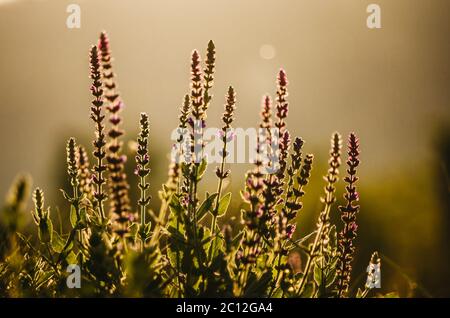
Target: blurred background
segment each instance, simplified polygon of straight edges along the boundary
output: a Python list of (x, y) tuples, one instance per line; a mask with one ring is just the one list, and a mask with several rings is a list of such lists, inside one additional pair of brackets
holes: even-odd
[[(109, 33), (120, 90), (126, 105), (123, 115), (128, 140), (136, 139), (139, 112), (149, 112), (151, 123), (151, 158), (154, 205), (158, 205), (157, 192), (167, 175), (168, 155), (171, 147), (170, 134), (177, 124), (178, 111), (183, 95), (189, 90), (189, 63), (191, 51), (196, 48), (205, 51), (208, 40), (214, 40), (217, 51), (216, 79), (208, 119), (210, 126), (219, 127), (227, 87), (231, 84), (236, 88), (238, 102), (234, 127), (253, 127), (258, 123), (261, 97), (265, 92), (274, 96), (276, 74), (281, 66), (288, 74), (290, 111), (288, 125), (291, 133), (306, 139), (305, 151), (314, 153), (317, 158), (297, 229), (298, 237), (312, 232), (321, 207), (319, 200), (322, 190), (331, 133), (336, 130), (345, 136), (354, 130), (361, 139), (360, 197), (359, 232), (353, 278), (357, 288), (365, 283), (364, 272), (373, 250), (378, 250), (382, 256), (382, 292), (397, 291), (403, 296), (450, 296), (450, 83), (449, 0), (385, 0), (281, 0), (277, 1), (255, 0), (174, 0), (160, 1), (77, 0), (0, 0), (0, 144), (1, 148), (0, 191), (4, 195), (17, 172), (31, 173), (35, 184), (46, 191), (48, 204), (66, 209), (58, 189), (65, 186), (65, 142), (71, 135), (89, 147), (94, 130), (89, 118), (90, 94), (88, 51), (91, 44), (95, 44), (100, 31), (105, 30)], [(233, 163), (230, 189), (233, 193), (234, 214), (238, 214), (239, 194), (248, 165)], [(81, 9), (81, 29), (66, 28), (67, 5), (77, 3)], [(381, 29), (368, 29), (366, 7), (373, 2), (381, 7)], [(210, 166), (204, 189), (215, 190), (214, 168)], [(130, 155), (127, 168), (132, 172), (134, 159)], [(131, 177), (132, 188), (136, 190), (136, 180)], [(342, 180), (338, 194), (342, 198)]]

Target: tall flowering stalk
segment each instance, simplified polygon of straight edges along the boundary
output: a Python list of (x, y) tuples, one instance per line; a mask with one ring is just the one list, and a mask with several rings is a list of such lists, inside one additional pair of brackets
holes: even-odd
[(189, 161), (185, 156), (189, 156), (189, 154), (185, 155), (185, 151), (190, 149), (190, 145), (185, 146), (188, 141), (188, 135), (187, 130), (188, 124), (191, 108), (191, 104), (190, 95), (186, 94), (184, 98), (183, 103), (180, 109), (181, 114), (179, 116), (178, 134), (179, 134), (177, 141), (178, 144), (176, 149), (177, 151), (174, 157), (169, 170), (169, 181), (172, 180), (169, 184), (173, 184), (174, 187), (173, 192), (179, 192), (181, 187), (180, 182), (181, 165)]
[(352, 266), (351, 265), (355, 248), (353, 242), (357, 235), (357, 230), (356, 217), (359, 211), (360, 207), (357, 203), (359, 199), (359, 196), (356, 188), (356, 184), (359, 178), (356, 175), (360, 161), (359, 160), (359, 141), (355, 134), (351, 133), (348, 140), (347, 176), (343, 179), (347, 183), (346, 190), (344, 197), (346, 201), (346, 205), (339, 207), (341, 214), (341, 218), (344, 224), (344, 228), (339, 235), (338, 260), (337, 273), (337, 290), (338, 297), (343, 297), (347, 296), (351, 275)]
[(328, 182), (325, 188), (325, 196), (320, 199), (324, 204), (324, 208), (320, 214), (319, 219), (318, 226), (322, 228), (321, 232), (320, 243), (322, 245), (327, 245), (329, 240), (330, 220), (329, 214), (330, 214), (331, 207), (336, 201), (335, 190), (336, 192), (336, 183), (338, 180), (339, 168), (341, 164), (341, 159), (340, 159), (342, 144), (342, 138), (339, 133), (334, 133), (332, 140), (332, 149), (330, 153), (330, 158), (329, 163), (330, 167), (327, 175), (324, 179)]
[[(67, 166), (67, 170), (70, 180), (72, 187), (72, 195), (71, 197), (63, 191), (65, 198), (70, 202), (72, 210), (75, 214), (74, 218), (73, 220), (71, 214), (72, 225), (73, 227), (72, 232), (69, 236), (70, 240), (74, 238), (74, 233), (77, 232), (78, 236), (79, 247), (81, 248), (83, 245), (83, 239), (82, 226), (86, 226), (86, 218), (85, 209), (82, 210), (81, 207), (83, 196), (80, 192), (79, 185), (80, 184), (79, 179), (80, 171), (78, 168), (78, 148), (76, 144), (75, 138), (71, 137), (68, 141), (66, 147)], [(81, 252), (79, 255), (80, 263), (83, 263), (83, 256)]]
[(122, 120), (120, 113), (124, 106), (117, 89), (116, 79), (112, 67), (112, 60), (108, 36), (104, 31), (100, 35), (98, 46), (101, 56), (102, 76), (105, 86), (105, 99), (109, 102), (106, 108), (109, 114), (109, 120), (111, 127), (108, 132), (109, 142), (107, 145), (107, 159), (108, 163), (111, 206), (111, 213), (116, 216), (114, 220), (116, 224), (115, 233), (122, 237), (128, 232), (128, 223), (130, 219), (131, 211), (129, 195), (129, 186), (126, 175), (124, 171), (125, 164), (127, 157), (121, 153), (122, 143), (120, 139), (124, 132), (120, 127)]
[(205, 111), (203, 99), (203, 94), (202, 75), (200, 53), (196, 50), (194, 50), (191, 57), (191, 95), (192, 111), (193, 119), (198, 120), (202, 120), (204, 117)]
[(297, 136), (293, 144), (294, 151), (291, 155), (291, 166), (287, 168), (288, 179), (285, 191), (286, 195), (282, 204), (281, 213), (286, 219), (285, 237), (291, 239), (295, 230), (296, 226), (294, 222), (298, 212), (302, 209), (303, 205), (301, 199), (305, 193), (304, 189), (309, 182), (309, 180), (311, 173), (314, 155), (308, 153), (302, 161), (302, 154), (303, 140)]
[(80, 219), (80, 214), (79, 210), (81, 201), (81, 197), (79, 194), (79, 170), (77, 166), (78, 159), (77, 156), (77, 147), (76, 143), (75, 138), (71, 137), (68, 141), (66, 147), (67, 172), (69, 176), (70, 183), (72, 187), (72, 197), (63, 192), (73, 207), (76, 213), (77, 223)]
[(190, 113), (190, 94), (185, 94), (182, 105), (180, 108), (179, 123), (177, 129), (178, 136), (177, 139), (177, 143), (172, 146), (174, 151), (171, 156), (171, 161), (169, 165), (168, 179), (163, 186), (163, 191), (160, 191), (160, 196), (163, 201), (167, 202), (173, 193), (179, 194), (181, 189), (181, 169), (183, 162), (187, 162), (184, 157), (185, 153), (183, 152), (188, 148), (184, 147), (188, 139), (187, 127)]
[(70, 178), (70, 182), (72, 186), (73, 190), (73, 195), (74, 197), (78, 197), (79, 187), (79, 183), (78, 178), (79, 174), (79, 170), (77, 166), (77, 148), (75, 138), (74, 139), (73, 137), (68, 140), (66, 148), (67, 156), (67, 168), (68, 174)]
[(284, 175), (286, 167), (288, 154), (290, 145), (290, 139), (286, 128), (286, 124), (285, 120), (288, 114), (289, 106), (287, 99), (288, 93), (287, 88), (288, 82), (287, 78), (286, 73), (282, 68), (279, 72), (277, 79), (278, 88), (277, 90), (276, 107), (276, 111), (275, 115), (277, 120), (274, 124), (278, 131), (279, 147), (278, 156), (279, 164), (279, 168), (276, 174), (282, 187), (285, 175)]
[[(277, 206), (283, 203), (284, 182), (288, 156), (291, 143), (291, 138), (286, 126), (286, 120), (288, 113), (287, 90), (288, 80), (285, 72), (282, 68), (277, 75), (277, 93), (274, 125), (277, 130), (275, 137), (270, 134), (266, 140), (268, 147), (268, 156), (276, 160), (276, 163), (270, 167), (270, 173), (265, 180), (265, 187), (263, 195), (264, 199), (264, 216), (271, 222), (270, 229), (266, 235), (270, 237), (268, 245), (274, 244), (278, 253), (282, 250), (281, 243), (281, 237), (286, 235), (287, 220), (283, 210), (277, 209)], [(262, 112), (262, 121), (259, 127), (266, 127), (269, 125), (266, 114), (270, 108), (269, 101), (265, 97)]]
[[(24, 216), (22, 213), (26, 207), (30, 192), (32, 181), (30, 176), (26, 174), (20, 174), (15, 179), (8, 191), (6, 198), (6, 202), (0, 222), (0, 232), (5, 229), (5, 233), (13, 240), (13, 234), (17, 232), (17, 230), (21, 228), (22, 222), (21, 222)], [(12, 241), (3, 236), (4, 247), (0, 247), (0, 262), (2, 257), (2, 252), (12, 246), (10, 245)]]
[(32, 181), (30, 176), (26, 174), (20, 174), (15, 178), (13, 183), (8, 192), (6, 199), (6, 204), (14, 213), (18, 213), (24, 209), (27, 201), (30, 194), (30, 189)]
[(239, 289), (238, 294), (243, 294), (251, 266), (256, 264), (258, 256), (261, 254), (264, 243), (264, 237), (268, 236), (270, 226), (273, 220), (273, 213), (270, 213), (269, 209), (274, 201), (274, 197), (271, 192), (270, 183), (262, 171), (268, 171), (271, 167), (264, 167), (263, 159), (264, 155), (270, 156), (270, 131), (272, 123), (271, 119), (272, 113), (270, 96), (264, 96), (261, 105), (260, 120), (260, 127), (263, 133), (257, 135), (256, 149), (256, 156), (254, 159), (254, 168), (246, 173), (245, 180), (245, 187), (242, 193), (242, 198), (250, 207), (242, 212), (242, 222), (245, 228), (241, 242), (241, 247), (237, 252), (236, 257), (239, 268), (238, 283)]
[[(271, 101), (269, 96), (264, 96), (262, 105), (260, 129), (262, 127), (265, 136), (265, 140), (258, 140), (265, 144), (264, 150), (269, 160), (268, 166), (266, 170), (269, 172), (264, 179), (264, 188), (263, 193), (264, 201), (262, 214), (264, 218), (271, 220), (273, 226), (275, 226), (275, 221), (274, 217), (276, 213), (276, 205), (279, 197), (283, 192), (284, 175), (288, 153), (290, 146), (290, 135), (286, 128), (285, 120), (288, 113), (288, 104), (286, 100), (287, 94), (287, 80), (286, 73), (281, 69), (278, 74), (277, 79), (277, 93), (275, 115), (276, 119), (273, 124), (277, 129), (276, 135), (272, 137), (271, 127), (272, 129), (271, 110)], [(272, 235), (272, 240), (274, 237), (274, 231)]]
[(140, 199), (138, 200), (138, 204), (140, 208), (140, 234), (142, 242), (142, 247), (143, 247), (147, 238), (146, 224), (146, 208), (151, 198), (147, 193), (150, 186), (148, 182), (147, 184), (146, 178), (150, 172), (150, 170), (148, 167), (149, 161), (148, 146), (149, 128), (149, 124), (148, 115), (145, 113), (140, 113), (140, 131), (139, 135), (137, 139), (138, 147), (136, 158), (137, 167), (136, 169), (136, 173), (139, 177), (140, 181), (138, 186), (140, 190)]
[[(187, 129), (188, 122), (191, 109), (191, 105), (190, 96), (189, 94), (186, 94), (183, 99), (183, 103), (180, 109), (179, 122), (178, 130), (179, 136), (178, 141), (181, 142), (185, 136), (185, 131), (183, 130)], [(181, 147), (178, 149), (182, 149)]]
[(203, 88), (203, 111), (205, 114), (209, 106), (212, 97), (209, 92), (213, 85), (214, 80), (215, 66), (215, 45), (211, 39), (208, 43), (206, 58), (205, 63), (205, 67), (203, 71), (203, 77), (204, 81)]
[[(286, 236), (287, 224), (287, 220), (283, 209), (279, 210), (278, 206), (282, 205), (284, 201), (283, 195), (284, 189), (283, 185), (285, 176), (279, 169), (275, 175), (270, 175), (266, 183), (266, 192), (268, 200), (265, 201), (265, 209), (268, 216), (272, 215), (271, 222), (271, 232), (270, 230), (271, 238), (275, 243), (274, 250), (279, 253), (282, 250), (281, 243)], [(285, 170), (288, 153), (291, 141), (289, 132), (285, 130), (279, 143), (279, 150), (278, 157), (280, 170), (281, 169)], [(280, 167), (284, 166), (284, 168)]]
[[(211, 226), (211, 233), (214, 234), (216, 233), (216, 225), (217, 217), (219, 212), (220, 202), (222, 198), (222, 193), (223, 181), (230, 175), (230, 170), (225, 170), (226, 158), (228, 156), (227, 145), (233, 139), (232, 133), (230, 129), (232, 123), (234, 119), (234, 113), (236, 106), (236, 95), (233, 87), (229, 86), (226, 99), (225, 110), (223, 114), (222, 119), (223, 125), (220, 134), (223, 146), (221, 152), (221, 162), (220, 167), (216, 167), (216, 175), (219, 180), (217, 190), (218, 195), (217, 195), (213, 210), (213, 214)], [(215, 240), (213, 240), (210, 246), (209, 254), (209, 258), (211, 261), (213, 250), (214, 250)]]
[(288, 105), (287, 98), (288, 94), (287, 89), (288, 82), (286, 72), (282, 69), (280, 69), (277, 79), (278, 88), (276, 93), (277, 95), (276, 115), (279, 120), (274, 124), (280, 131), (280, 133), (285, 129), (286, 125), (285, 120), (288, 114)]
[(304, 159), (302, 165), (302, 148), (304, 143), (303, 139), (297, 137), (293, 143), (293, 152), (291, 155), (291, 164), (287, 169), (288, 176), (285, 193), (285, 198), (280, 201), (281, 209), (275, 219), (277, 238), (274, 248), (275, 261), (279, 259), (276, 266), (277, 274), (272, 286), (272, 290), (270, 295), (272, 295), (281, 276), (281, 280), (289, 268), (288, 264), (281, 265), (282, 257), (287, 255), (288, 251), (286, 247), (287, 242), (292, 238), (296, 229), (296, 225), (294, 221), (298, 212), (303, 207), (301, 199), (305, 193), (303, 188), (308, 184), (313, 162), (313, 154), (307, 154)]
[(44, 203), (45, 199), (44, 196), (44, 192), (40, 188), (36, 188), (33, 194), (33, 198), (35, 209), (32, 213), (33, 218), (35, 222), (38, 227), (38, 235), (41, 242), (47, 244), (47, 246), (51, 243), (53, 236), (53, 226), (50, 217), (50, 209), (44, 209)]
[(107, 182), (106, 181), (102, 174), (106, 171), (107, 167), (103, 162), (106, 155), (105, 148), (106, 143), (105, 138), (105, 133), (104, 131), (105, 127), (103, 123), (105, 117), (102, 113), (103, 107), (103, 93), (100, 69), (100, 64), (97, 46), (92, 46), (90, 53), (90, 77), (92, 80), (91, 92), (94, 97), (91, 108), (91, 113), (90, 117), (94, 121), (96, 129), (95, 133), (96, 139), (92, 142), (95, 148), (93, 154), (97, 161), (96, 165), (93, 166), (93, 183), (95, 184), (96, 188), (94, 195), (98, 209), (99, 216), (104, 224), (106, 219), (104, 211), (103, 202), (106, 200), (107, 196), (103, 189), (103, 185)]
[(93, 202), (93, 192), (94, 190), (92, 186), (92, 174), (89, 168), (90, 167), (88, 155), (86, 149), (82, 146), (78, 144), (77, 151), (77, 168), (79, 172), (79, 187), (80, 191), (85, 197), (87, 202)]
[(261, 120), (260, 124), (260, 128), (265, 129), (270, 129), (272, 126), (272, 103), (271, 99), (269, 95), (264, 95), (262, 101), (262, 108), (260, 114)]
[[(265, 140), (259, 140), (267, 146), (263, 148), (268, 158), (270, 155), (272, 138), (271, 133), (272, 133), (271, 128), (273, 127), (272, 118), (272, 101), (269, 95), (265, 95), (262, 99), (260, 115), (260, 125), (259, 123), (260, 132), (262, 136), (257, 137), (261, 138), (265, 137)], [(272, 164), (269, 161), (268, 165)]]
[[(270, 159), (272, 149), (271, 145), (272, 141), (272, 133), (271, 129), (273, 128), (272, 115), (272, 101), (270, 95), (265, 95), (262, 99), (260, 115), (260, 125), (259, 123), (260, 133), (263, 136), (257, 136), (262, 139), (265, 136), (264, 140), (259, 141), (265, 144), (264, 150), (264, 154)], [(268, 171), (271, 167), (271, 162), (268, 162)]]
[[(262, 162), (256, 158), (255, 167), (252, 171), (247, 172), (246, 177), (245, 189), (242, 194), (244, 201), (249, 204), (249, 208), (242, 212), (242, 222), (245, 228), (241, 242), (241, 246), (236, 255), (236, 262), (239, 269), (237, 282), (238, 288), (237, 294), (242, 295), (245, 289), (250, 268), (256, 263), (257, 258), (261, 251), (259, 247), (263, 238), (263, 231), (267, 230), (266, 219), (262, 213), (264, 182), (264, 176), (261, 171)], [(261, 153), (257, 142), (257, 154)]]
[(166, 189), (168, 190), (163, 199), (165, 201), (167, 201), (172, 194), (175, 193), (179, 193), (180, 189), (181, 173), (181, 166), (179, 162), (174, 160), (173, 159), (169, 165), (167, 182), (165, 184)]
[[(184, 156), (185, 161), (182, 169), (185, 181), (184, 187), (185, 197), (187, 200), (183, 203), (186, 207), (188, 212), (189, 222), (191, 227), (192, 239), (194, 245), (198, 244), (198, 223), (197, 214), (198, 198), (197, 194), (199, 178), (200, 165), (205, 163), (203, 157), (203, 130), (206, 116), (203, 97), (204, 90), (203, 89), (202, 78), (201, 59), (198, 51), (194, 50), (191, 57), (191, 80), (190, 87), (191, 117), (187, 120), (192, 132), (191, 137), (191, 149), (190, 153)], [(203, 258), (197, 246), (194, 246), (195, 253), (200, 267), (203, 267)]]
[(311, 173), (314, 156), (308, 153), (302, 161), (302, 148), (304, 143), (303, 139), (297, 137), (293, 143), (293, 152), (291, 155), (291, 166), (287, 169), (288, 177), (285, 202), (283, 208), (284, 213), (289, 222), (293, 220), (297, 217), (297, 212), (301, 209), (303, 205), (299, 200), (305, 195), (304, 188), (308, 183)]
[(321, 198), (324, 207), (319, 215), (319, 218), (317, 224), (317, 230), (315, 239), (309, 252), (309, 257), (305, 266), (304, 275), (301, 280), (298, 288), (298, 292), (301, 293), (313, 261), (316, 256), (317, 248), (328, 244), (330, 225), (330, 218), (329, 216), (332, 204), (336, 201), (335, 192), (336, 188), (335, 185), (338, 180), (339, 169), (341, 162), (340, 158), (342, 143), (341, 136), (339, 133), (335, 132), (332, 137), (331, 142), (331, 147), (328, 173), (324, 178), (326, 182), (325, 191), (325, 196)]
[[(176, 230), (179, 231), (181, 225), (185, 219), (184, 211), (188, 209), (185, 204), (189, 199), (190, 177), (189, 166), (191, 162), (189, 158), (191, 146), (187, 129), (191, 110), (191, 96), (187, 93), (184, 97), (182, 105), (180, 108), (179, 123), (177, 129), (178, 136), (177, 139), (177, 143), (173, 147), (174, 152), (171, 157), (171, 162), (169, 166), (168, 180), (163, 186), (163, 191), (160, 192), (163, 205), (167, 205), (167, 202), (174, 196), (179, 202), (183, 204), (183, 209), (177, 214), (172, 215), (172, 217), (176, 218)], [(176, 249), (176, 264), (175, 264), (177, 276), (178, 296), (181, 292), (182, 279), (180, 277), (181, 267), (181, 254), (179, 249)], [(165, 216), (165, 212), (160, 214)]]
[(197, 177), (199, 165), (202, 159), (201, 156), (201, 151), (203, 148), (203, 140), (202, 138), (205, 113), (203, 105), (203, 94), (202, 75), (200, 55), (198, 51), (194, 49), (191, 59), (191, 95), (190, 93), (191, 101), (191, 114), (192, 116), (189, 121), (192, 131), (191, 139), (192, 143), (191, 150), (192, 161), (193, 165), (186, 163), (190, 171), (189, 207), (191, 208), (190, 216), (194, 219), (194, 223), (196, 223), (195, 217), (195, 210), (198, 204), (197, 191), (197, 184), (198, 182)]
[[(281, 69), (278, 74), (277, 79), (277, 93), (274, 125), (278, 134), (274, 136), (269, 135), (267, 141), (269, 149), (269, 155), (277, 161), (276, 165), (272, 166), (271, 174), (268, 175), (265, 181), (266, 187), (264, 196), (266, 200), (264, 209), (266, 214), (275, 214), (274, 210), (277, 199), (283, 192), (283, 186), (284, 182), (286, 165), (291, 142), (290, 135), (286, 128), (286, 124), (285, 120), (288, 114), (288, 105), (287, 98), (288, 94), (287, 89), (288, 81), (285, 71)], [(262, 122), (260, 126), (264, 127), (268, 125), (268, 120), (266, 119), (270, 101), (266, 98), (264, 100), (262, 112)], [(276, 150), (271, 148), (275, 146)]]

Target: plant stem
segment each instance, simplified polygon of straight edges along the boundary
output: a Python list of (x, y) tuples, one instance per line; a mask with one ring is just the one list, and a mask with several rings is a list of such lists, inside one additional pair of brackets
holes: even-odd
[[(103, 202), (102, 200), (98, 200), (99, 211), (102, 225), (104, 224), (106, 217), (104, 211)], [(96, 187), (97, 193), (102, 193), (102, 184), (97, 184)], [(97, 166), (100, 167), (102, 166), (102, 159), (98, 157), (97, 160)], [(98, 178), (100, 179), (102, 178), (102, 174), (100, 171), (98, 174)], [(98, 127), (101, 127), (101, 125), (99, 122)]]
[(157, 241), (159, 240), (159, 236), (161, 229), (161, 227), (166, 217), (167, 207), (168, 206), (166, 200), (164, 200), (161, 205), (160, 210), (158, 215), (153, 233), (150, 242), (150, 246), (156, 245)]
[[(146, 200), (145, 177), (140, 177), (140, 199), (144, 201)], [(146, 219), (145, 212), (145, 205), (143, 204), (141, 205), (140, 206), (141, 225), (142, 227), (146, 225), (145, 217)], [(143, 168), (145, 168), (144, 166)]]
[(192, 205), (194, 220), (194, 248), (196, 252), (199, 266), (199, 267), (201, 271), (204, 267), (203, 261), (202, 261), (200, 252), (200, 248), (197, 235), (198, 227), (198, 216), (196, 212), (197, 202), (197, 194), (198, 176), (198, 172), (199, 164), (195, 163), (195, 173), (194, 175), (195, 177), (193, 185), (193, 196)]
[(57, 264), (54, 263), (52, 253), (50, 248), (50, 244), (48, 242), (46, 245), (46, 248), (49, 254), (49, 263), (53, 268), (56, 274), (58, 271)]
[[(324, 227), (324, 223), (321, 223), (318, 230), (312, 247), (310, 251), (309, 252), (309, 257), (305, 266), (304, 274), (301, 280), (297, 293), (298, 295), (301, 291), (306, 281), (306, 278), (308, 274), (312, 261), (315, 257), (315, 251), (317, 247), (317, 245), (322, 234)], [(331, 204), (326, 203), (324, 210), (322, 213), (325, 213), (328, 217), (331, 208)]]
[[(216, 227), (217, 217), (221, 195), (223, 183), (223, 177), (224, 169), (226, 161), (226, 154), (227, 144), (226, 140), (227, 138), (227, 134), (225, 130), (224, 132), (224, 136), (222, 140), (223, 142), (222, 154), (222, 159), (220, 169), (220, 175), (219, 179), (217, 192), (218, 194), (216, 198), (215, 205), (212, 218), (211, 227), (210, 231), (212, 236), (216, 234)], [(214, 238), (211, 242), (209, 249), (208, 258), (208, 262), (212, 261), (213, 256), (213, 252), (215, 243), (215, 239)]]
[[(146, 215), (145, 217), (146, 204), (143, 202), (146, 202), (147, 198), (146, 197), (146, 191), (145, 187), (146, 187), (145, 177), (141, 175), (140, 180), (140, 187), (139, 185), (140, 191), (140, 201), (142, 202), (140, 205), (140, 209), (141, 227), (141, 231), (145, 231), (144, 230), (146, 223)], [(145, 238), (142, 234), (141, 239), (141, 252), (145, 251), (144, 250), (145, 242)], [(143, 169), (147, 168), (144, 165)]]
[[(269, 298), (272, 296), (275, 291), (277, 282), (278, 282), (281, 271), (280, 270), (282, 254), (281, 256), (281, 250), (282, 252), (285, 246), (286, 242), (287, 241), (283, 242), (281, 248), (280, 252), (277, 256), (278, 260), (277, 265), (277, 273), (276, 278), (273, 282), (271, 291), (269, 294)], [(276, 262), (276, 259), (275, 260)]]
[[(176, 269), (177, 273), (178, 291), (178, 297), (181, 297), (181, 288), (180, 271), (181, 273), (180, 266), (180, 256), (179, 251), (177, 248), (176, 255)], [(179, 231), (179, 221), (177, 217), (176, 227), (177, 229), (177, 234)]]

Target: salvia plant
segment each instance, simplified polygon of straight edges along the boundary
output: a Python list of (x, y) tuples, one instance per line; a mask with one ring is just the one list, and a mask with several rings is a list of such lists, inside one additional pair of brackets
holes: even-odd
[[(233, 138), (232, 129), (238, 104), (236, 90), (230, 86), (225, 97), (222, 125), (219, 131), (221, 145), (220, 162), (214, 168), (202, 155), (205, 145), (203, 139), (215, 76), (216, 49), (212, 40), (208, 44), (204, 62), (198, 50), (192, 52), (190, 72), (191, 77), (190, 90), (182, 100), (177, 130), (179, 147), (171, 159), (167, 181), (162, 187), (157, 198), (150, 197), (151, 161), (150, 153), (152, 117), (145, 113), (140, 114), (138, 135), (130, 137), (136, 140), (137, 147), (134, 159), (128, 161), (123, 148), (122, 112), (124, 103), (119, 92), (108, 36), (102, 31), (97, 44), (92, 46), (89, 53), (92, 102), (86, 109), (93, 123), (93, 142), (91, 147), (78, 144), (75, 138), (68, 139), (66, 148), (69, 188), (61, 191), (67, 203), (63, 208), (68, 212), (51, 209), (45, 198), (45, 190), (39, 187), (32, 190), (29, 176), (20, 176), (13, 184), (2, 211), (0, 221), (0, 295), (6, 297), (52, 297), (83, 296), (112, 297), (116, 296), (153, 297), (366, 297), (374, 286), (369, 284), (356, 292), (350, 289), (359, 207), (357, 186), (360, 155), (358, 137), (352, 132), (348, 137), (348, 145), (342, 150), (342, 136), (337, 132), (332, 134), (328, 170), (324, 174), (324, 188), (315, 231), (305, 236), (296, 220), (303, 207), (303, 201), (313, 168), (314, 156), (304, 152), (304, 139), (290, 135), (287, 123), (289, 109), (287, 73), (283, 70), (278, 72), (276, 97), (263, 96), (258, 126), (264, 133), (258, 135), (255, 160), (242, 180), (241, 198), (233, 198), (227, 187), (231, 173), (227, 160)], [(30, 196), (35, 204), (31, 213), (38, 235), (25, 234), (24, 223), (26, 203)], [(214, 169), (218, 184), (208, 192), (200, 194), (199, 187), (207, 169)], [(72, 264), (79, 266), (80, 288), (69, 288), (67, 267)], [(52, 223), (57, 213), (66, 218), (71, 227), (67, 233)], [(336, 207), (336, 189), (340, 186), (339, 177), (345, 182), (344, 205)], [(289, 262), (291, 254), (301, 252), (307, 257), (303, 266)], [(125, 165), (133, 166), (139, 183), (130, 185)], [(278, 159), (264, 166), (263, 147), (269, 157)], [(342, 222), (336, 225), (331, 222), (332, 214), (338, 214)], [(131, 202), (129, 191), (138, 191), (137, 202)], [(372, 268), (380, 262), (375, 252), (370, 262)], [(154, 200), (159, 202), (159, 209), (150, 210), (149, 205)], [(240, 224), (227, 222), (231, 216), (238, 216)], [(347, 164), (343, 174), (340, 170), (342, 161)], [(375, 273), (369, 272), (370, 280)]]

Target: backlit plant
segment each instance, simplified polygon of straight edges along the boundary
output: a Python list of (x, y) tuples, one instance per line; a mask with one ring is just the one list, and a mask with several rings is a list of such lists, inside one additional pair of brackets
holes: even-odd
[[(42, 296), (55, 297), (75, 296), (214, 297), (342, 297), (367, 296), (370, 287), (357, 293), (349, 289), (357, 226), (356, 217), (359, 211), (357, 186), (359, 159), (359, 141), (354, 133), (349, 134), (345, 197), (346, 203), (338, 209), (335, 205), (341, 162), (342, 137), (339, 133), (332, 134), (329, 168), (326, 174), (321, 209), (317, 214), (317, 228), (313, 233), (299, 236), (294, 232), (303, 225), (297, 223), (313, 167), (314, 155), (304, 153), (304, 139), (290, 135), (287, 120), (289, 108), (287, 74), (283, 69), (278, 72), (276, 97), (273, 102), (270, 96), (263, 96), (258, 127), (265, 133), (258, 135), (255, 159), (250, 170), (242, 178), (241, 198), (233, 197), (226, 186), (231, 173), (227, 160), (234, 135), (232, 129), (238, 104), (235, 88), (230, 86), (225, 97), (222, 125), (218, 132), (221, 144), (220, 162), (215, 168), (217, 186), (204, 193), (199, 192), (199, 185), (212, 164), (202, 155), (205, 150), (204, 132), (207, 126), (207, 111), (211, 105), (215, 71), (216, 49), (212, 40), (208, 44), (204, 64), (198, 50), (192, 52), (190, 90), (183, 100), (179, 117), (177, 147), (169, 166), (168, 181), (163, 185), (158, 198), (149, 196), (151, 185), (151, 123), (154, 117), (141, 112), (139, 120), (139, 134), (129, 138), (136, 140), (137, 147), (134, 159), (127, 162), (122, 146), (124, 134), (121, 113), (124, 104), (117, 89), (116, 75), (113, 70), (110, 43), (106, 33), (102, 31), (97, 45), (90, 48), (90, 70), (92, 101), (86, 108), (93, 122), (93, 148), (91, 154), (72, 137), (67, 142), (67, 174), (71, 189), (61, 191), (68, 204), (61, 208), (61, 215), (68, 218), (71, 228), (67, 233), (53, 225), (54, 211), (45, 200), (44, 190), (35, 187), (32, 196), (35, 207), (31, 213), (38, 235), (25, 234), (23, 224), (26, 202), (30, 195), (30, 179), (24, 175), (15, 181), (0, 216), (0, 295), (8, 297)], [(81, 289), (70, 289), (66, 283), (68, 264), (78, 264), (81, 275)], [(296, 271), (288, 261), (289, 254), (300, 249), (308, 256), (304, 267)], [(139, 183), (130, 185), (125, 165), (133, 166)], [(343, 224), (332, 225), (331, 213), (339, 213)], [(268, 157), (277, 159), (267, 165), (262, 158), (266, 149)], [(131, 202), (129, 191), (137, 191), (137, 202)], [(159, 202), (159, 210), (153, 211), (148, 208), (155, 201)], [(228, 222), (231, 216), (238, 216), (240, 224)]]

